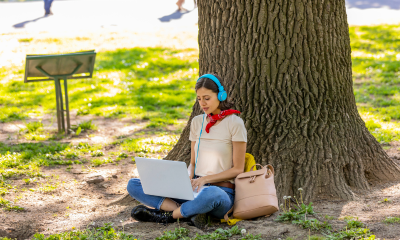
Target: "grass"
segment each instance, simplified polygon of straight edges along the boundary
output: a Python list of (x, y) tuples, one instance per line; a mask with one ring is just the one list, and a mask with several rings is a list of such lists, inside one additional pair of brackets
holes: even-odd
[[(119, 232), (114, 229), (111, 224), (106, 224), (103, 226), (95, 229), (75, 230), (58, 234), (54, 234), (46, 237), (42, 234), (37, 233), (33, 236), (32, 240), (54, 240), (58, 239), (69, 240), (81, 239), (92, 240), (102, 239), (107, 240), (133, 240), (138, 238), (132, 235), (123, 232)], [(75, 227), (72, 228), (75, 229)]]
[(149, 154), (153, 154), (160, 153), (165, 154), (169, 152), (177, 142), (179, 138), (178, 135), (167, 135), (164, 133), (159, 133), (159, 137), (151, 138), (127, 138), (113, 143), (120, 146), (120, 150), (130, 152), (137, 153), (136, 155), (140, 157), (144, 157)]
[(390, 224), (394, 224), (395, 223), (400, 224), (400, 217), (388, 217), (386, 218), (385, 218), (383, 222), (386, 223)]
[[(62, 233), (45, 236), (42, 234), (36, 233), (32, 239), (35, 240), (45, 240), (62, 239), (66, 240), (79, 239), (101, 239), (126, 240), (140, 239), (133, 235), (118, 231), (113, 228), (112, 224), (107, 223), (103, 226), (98, 228), (79, 230), (74, 227), (69, 231)], [(163, 232), (161, 236), (154, 239), (158, 240), (173, 240), (177, 239), (198, 240), (214, 239), (227, 240), (232, 238), (246, 240), (258, 240), (262, 239), (262, 235), (255, 235), (248, 233), (243, 229), (239, 229), (238, 225), (228, 229), (219, 228), (212, 232), (201, 235), (197, 233), (191, 237), (189, 236), (190, 230), (180, 227), (175, 229), (175, 230)], [(306, 239), (323, 240), (332, 240), (355, 239), (373, 240), (376, 237), (370, 233), (369, 229), (364, 228), (364, 224), (350, 217), (346, 219), (346, 226), (343, 230), (336, 232), (327, 231), (324, 237), (318, 236), (310, 236)], [(314, 229), (317, 220), (308, 220), (302, 221), (310, 223), (310, 225), (304, 225), (304, 228), (318, 231), (322, 229), (328, 229), (325, 227), (321, 227)], [(308, 207), (307, 211), (313, 212), (312, 208)], [(312, 206), (312, 204), (308, 204), (307, 206)], [(306, 211), (304, 209), (300, 211)], [(287, 238), (288, 240), (293, 238)]]
[[(281, 205), (281, 210), (283, 210), (277, 217), (274, 221), (283, 222), (287, 222), (292, 224), (297, 225), (305, 229), (309, 229), (309, 231), (321, 232), (324, 236), (323, 238), (316, 236), (312, 239), (336, 240), (351, 239), (368, 239), (372, 240), (375, 239), (374, 237), (368, 228), (366, 228), (364, 224), (353, 217), (345, 217), (344, 220), (346, 223), (346, 227), (339, 231), (332, 231), (332, 227), (327, 221), (321, 222), (317, 219), (311, 201), (308, 205), (303, 202), (302, 197), (302, 190), (300, 187), (299, 191), (300, 201), (295, 197), (296, 204), (291, 204), (291, 196), (284, 196), (284, 204)], [(326, 220), (330, 217), (325, 216)], [(309, 238), (311, 239), (311, 235)]]
[(26, 127), (29, 133), (32, 133), (39, 132), (43, 131), (43, 124), (40, 122), (34, 122), (36, 121), (28, 123), (27, 122)]
[(94, 151), (90, 153), (92, 157), (99, 157), (104, 156), (104, 154), (101, 150), (98, 150)]
[(68, 145), (66, 144), (53, 142), (49, 144), (37, 143), (25, 143), (14, 145), (6, 145), (0, 142), (0, 173), (4, 178), (8, 178), (17, 175), (23, 175), (31, 177), (36, 177), (42, 175), (40, 171), (40, 166), (46, 166), (53, 165), (59, 160), (55, 160), (58, 152), (60, 152), (66, 149)]
[(309, 229), (314, 231), (318, 231), (327, 229), (331, 229), (331, 226), (326, 222), (322, 222), (322, 224), (319, 220), (315, 219), (307, 219), (309, 220), (298, 219), (300, 220), (296, 220), (292, 221), (293, 224), (298, 225), (305, 229)]
[[(197, 74), (198, 65), (197, 60), (197, 51), (191, 49), (185, 50), (175, 50), (160, 48), (133, 48), (107, 52), (99, 52), (96, 57), (95, 73), (93, 79), (69, 81), (68, 85), (70, 109), (77, 110), (80, 115), (88, 114), (110, 118), (129, 117), (135, 120), (150, 119), (148, 128), (156, 128), (175, 124), (177, 119), (185, 119), (189, 116), (195, 97), (193, 88)], [(17, 67), (0, 68), (0, 75), (11, 75), (15, 77), (5, 82), (0, 90), (0, 122), (6, 122), (27, 119), (30, 114), (41, 117), (46, 113), (55, 114), (55, 98), (54, 87), (51, 82), (23, 83), (19, 79), (23, 78), (23, 66)], [(92, 125), (86, 128), (82, 122), (79, 126), (83, 129), (94, 129)]]
[(25, 209), (21, 207), (15, 205), (13, 206), (10, 201), (7, 200), (2, 198), (1, 196), (0, 198), (0, 207), (3, 208), (8, 211), (22, 211)]
[(378, 26), (364, 26), (350, 27), (350, 33), (352, 53), (354, 92), (359, 111), (368, 128), (377, 140), (382, 143), (387, 143), (400, 139), (400, 93), (399, 89), (400, 79), (400, 25), (382, 25)]
[(128, 158), (128, 155), (126, 153), (122, 152), (121, 152), (118, 154), (117, 155), (116, 161), (120, 161), (120, 160)]
[(93, 121), (91, 120), (87, 121), (85, 121), (78, 124), (77, 129), (80, 128), (82, 129), (80, 130), (97, 130), (97, 126), (91, 122)]
[(34, 39), (32, 38), (20, 38), (22, 39), (18, 39), (18, 41), (24, 43), (28, 43), (32, 41)]
[[(112, 224), (108, 223), (101, 227), (92, 229), (76, 230), (74, 226), (72, 230), (64, 233), (50, 235), (46, 237), (42, 234), (36, 233), (32, 239), (33, 240), (54, 240), (58, 239), (69, 240), (81, 239), (92, 240), (98, 239), (111, 240), (136, 240), (140, 239), (133, 235), (118, 231), (113, 228)], [(211, 233), (201, 235), (197, 233), (194, 237), (189, 237), (190, 230), (180, 227), (172, 231), (166, 231), (159, 237), (155, 238), (155, 240), (175, 240), (179, 239), (194, 240), (202, 240), (211, 239), (228, 240), (234, 237), (244, 240), (262, 240), (261, 235), (255, 235), (247, 233), (242, 234), (240, 229), (236, 226), (229, 229), (224, 229), (220, 228)]]
[(41, 186), (34, 191), (37, 191), (43, 193), (50, 193), (54, 191), (58, 188), (59, 184), (60, 183), (53, 183), (55, 184), (49, 183), (44, 183), (46, 184), (41, 184)]
[(325, 215), (324, 218), (328, 220), (334, 220), (335, 218), (335, 217), (327, 215)]
[(100, 166), (104, 164), (111, 163), (115, 162), (114, 161), (113, 159), (105, 157), (106, 158), (98, 158), (94, 159), (91, 161), (94, 167), (95, 166)]
[(29, 140), (33, 140), (40, 141), (46, 140), (50, 138), (50, 134), (48, 133), (44, 133), (43, 124), (41, 121), (32, 121), (34, 122), (29, 122), (25, 124), (25, 129), (21, 129), (19, 133), (23, 132), (24, 134), (25, 139)]
[[(62, 143), (52, 142), (50, 143), (24, 143), (13, 145), (7, 145), (0, 142), (0, 176), (1, 174), (0, 183), (0, 190), (3, 188), (5, 179), (15, 176), (26, 176), (30, 178), (41, 177), (43, 176), (39, 168), (43, 166), (66, 165), (79, 164), (83, 163), (78, 158), (87, 151), (89, 147), (83, 144), (80, 144), (76, 146)], [(96, 149), (96, 147), (91, 147), (91, 149)]]

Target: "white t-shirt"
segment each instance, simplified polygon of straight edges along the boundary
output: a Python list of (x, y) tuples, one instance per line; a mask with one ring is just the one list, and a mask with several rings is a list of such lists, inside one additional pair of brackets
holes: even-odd
[[(211, 127), (208, 134), (205, 129), (208, 122), (207, 120), (207, 116), (204, 117), (203, 130), (200, 139), (200, 144), (199, 151), (195, 173), (198, 176), (214, 175), (227, 170), (233, 167), (233, 152), (232, 141), (243, 142), (247, 142), (247, 132), (242, 119), (236, 115), (233, 114), (226, 117), (220, 122), (218, 124)], [(195, 157), (197, 153), (199, 137), (203, 119), (203, 115), (198, 115), (192, 119), (189, 140), (192, 141), (196, 141), (195, 147)]]

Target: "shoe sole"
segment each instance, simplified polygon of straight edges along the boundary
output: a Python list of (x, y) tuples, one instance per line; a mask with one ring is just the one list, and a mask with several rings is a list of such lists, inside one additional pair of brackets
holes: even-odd
[(139, 205), (135, 207), (131, 210), (131, 216), (134, 220), (139, 221), (141, 220), (136, 219), (133, 215), (132, 213), (134, 213), (132, 212), (138, 209), (142, 209), (151, 210), (149, 211), (153, 210), (155, 210), (144, 205)]

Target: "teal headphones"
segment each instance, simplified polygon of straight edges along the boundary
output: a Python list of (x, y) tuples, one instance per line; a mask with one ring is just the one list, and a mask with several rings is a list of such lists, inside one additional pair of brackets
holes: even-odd
[(220, 82), (214, 75), (210, 74), (205, 74), (198, 78), (197, 82), (202, 78), (206, 78), (210, 79), (214, 81), (218, 87), (219, 91), (218, 96), (218, 100), (221, 101), (225, 101), (227, 98), (227, 94)]
[[(214, 75), (210, 74), (205, 74), (198, 78), (197, 82), (202, 78), (206, 78), (210, 79), (214, 81), (218, 87), (219, 91), (218, 96), (218, 100), (221, 101), (225, 101), (227, 98), (227, 94), (220, 82)], [(196, 169), (198, 156), (200, 143), (200, 139), (202, 132), (205, 116), (207, 114), (204, 114), (201, 128), (199, 138), (199, 140), (197, 152), (195, 163), (194, 176)]]

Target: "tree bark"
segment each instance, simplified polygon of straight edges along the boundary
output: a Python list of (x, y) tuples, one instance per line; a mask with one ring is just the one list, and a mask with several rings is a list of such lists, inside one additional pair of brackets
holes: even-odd
[[(199, 0), (198, 4), (199, 18), (199, 60), (200, 74), (216, 73), (223, 78), (223, 85), (236, 104), (236, 109), (240, 111), (248, 133), (247, 152), (251, 153), (259, 163), (273, 165), (276, 173), (275, 181), (279, 197), (298, 194), (298, 188), (303, 188), (303, 198), (309, 200), (318, 194), (322, 194), (347, 199), (354, 199), (352, 188), (369, 190), (369, 181), (391, 181), (399, 178), (400, 169), (388, 156), (368, 130), (358, 113), (353, 92), (351, 53), (348, 24), (344, 0)], [(188, 123), (177, 144), (166, 158), (190, 162), (190, 143), (188, 139), (191, 119), (202, 112), (196, 102)]]

